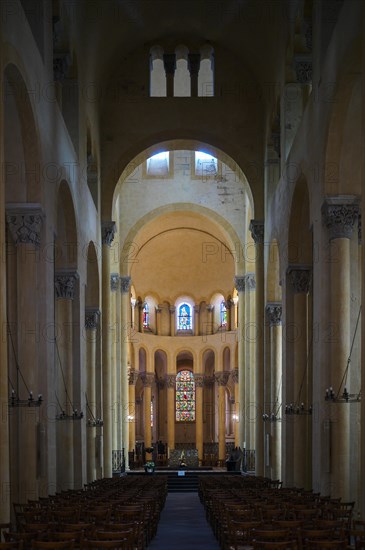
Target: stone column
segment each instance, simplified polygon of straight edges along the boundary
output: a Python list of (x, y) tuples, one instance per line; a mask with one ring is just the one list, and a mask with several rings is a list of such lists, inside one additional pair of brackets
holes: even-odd
[(167, 397), (167, 443), (169, 451), (175, 449), (175, 422), (176, 418), (175, 405), (176, 374), (167, 373), (166, 377)]
[[(271, 374), (270, 411), (281, 418), (283, 417), (282, 394), (282, 307), (281, 303), (272, 302), (266, 305), (266, 313), (269, 321), (270, 331), (270, 361), (269, 366)], [(272, 422), (267, 424), (270, 429), (271, 443), (270, 475), (271, 479), (282, 479), (281, 468), (281, 422)]]
[(218, 457), (220, 465), (223, 466), (226, 458), (226, 452), (225, 448), (226, 440), (226, 414), (225, 391), (226, 385), (228, 381), (229, 375), (229, 371), (221, 371), (215, 373), (215, 378), (217, 382), (218, 386), (218, 450)]
[(174, 93), (174, 76), (176, 68), (176, 57), (175, 53), (171, 54), (163, 54), (163, 59), (166, 76), (166, 93), (167, 97), (173, 97)]
[[(151, 447), (152, 441), (151, 416), (152, 387), (155, 379), (155, 374), (151, 372), (143, 373), (142, 378), (144, 386), (144, 429), (145, 433), (144, 438), (145, 448)], [(146, 452), (146, 460), (151, 460), (152, 455)]]
[(239, 406), (239, 372), (238, 368), (234, 368), (231, 372), (231, 378), (234, 385), (234, 394), (235, 406), (234, 427), (235, 447), (238, 447), (242, 445), (239, 439), (239, 413), (240, 415)]
[(191, 83), (191, 97), (198, 97), (198, 77), (200, 66), (200, 54), (190, 53), (188, 55), (188, 69), (190, 73)]
[(161, 318), (162, 306), (159, 305), (159, 306), (155, 308), (156, 314), (156, 332), (159, 337), (161, 334)]
[(202, 464), (203, 458), (203, 398), (204, 376), (202, 373), (195, 373), (194, 376), (196, 396), (196, 409), (195, 413), (196, 417), (195, 419), (196, 423), (196, 446), (198, 453), (199, 463)]
[[(14, 346), (16, 350), (14, 361), (18, 363), (21, 374), (19, 374), (19, 394), (19, 399), (27, 399), (30, 392), (34, 392), (35, 398), (39, 390), (39, 375), (38, 371), (39, 353), (37, 337), (39, 318), (38, 305), (41, 298), (38, 294), (39, 280), (39, 250), (43, 220), (43, 214), (39, 205), (27, 204), (29, 205), (12, 205), (6, 209), (6, 221), (16, 247), (16, 309), (15, 327), (11, 327)], [(37, 499), (39, 494), (37, 467), (37, 425), (39, 421), (39, 411), (38, 407), (13, 408), (10, 412), (16, 421), (10, 425), (18, 430), (10, 438), (18, 441), (18, 453), (26, 462), (20, 461), (17, 467), (10, 463), (11, 479), (11, 484), (18, 488), (18, 502), (25, 502), (29, 499)], [(7, 411), (8, 395), (6, 390), (7, 395), (2, 405)], [(9, 376), (13, 376), (13, 384), (16, 384), (16, 373), (9, 372)], [(1, 371), (6, 372), (7, 366), (1, 363)], [(8, 467), (8, 460), (4, 457), (4, 468)], [(8, 491), (9, 487), (5, 486), (1, 491)], [(23, 376), (25, 384), (20, 380)], [(7, 435), (8, 426), (4, 431)], [(6, 380), (6, 389), (9, 382)], [(1, 502), (0, 509), (4, 506)], [(0, 455), (4, 455), (2, 449)], [(11, 462), (14, 457), (10, 456)], [(10, 356), (8, 360), (10, 365)]]
[(206, 308), (208, 313), (207, 318), (207, 325), (205, 333), (206, 335), (210, 335), (214, 333), (213, 320), (214, 305), (210, 304), (207, 304)]
[(139, 376), (139, 372), (131, 368), (128, 375), (129, 389), (129, 443), (129, 451), (135, 450), (136, 434), (136, 407), (135, 386)]
[(169, 307), (170, 319), (170, 336), (175, 336), (176, 331), (175, 314), (176, 309), (175, 306), (171, 306)]
[(111, 355), (110, 359), (111, 367), (111, 392), (112, 414), (112, 450), (116, 450), (120, 448), (117, 443), (118, 439), (118, 433), (120, 430), (120, 423), (119, 404), (120, 398), (117, 380), (118, 379), (117, 372), (117, 347), (119, 344), (119, 339), (117, 317), (117, 292), (119, 289), (119, 273), (111, 273), (110, 280), (111, 302), (110, 306), (111, 316)]
[(93, 424), (97, 417), (96, 404), (96, 348), (97, 330), (100, 312), (98, 308), (86, 308), (85, 315), (86, 356), (87, 394), (87, 398), (89, 410), (86, 413), (89, 419), (87, 433), (87, 482), (90, 483), (96, 479), (96, 428)]
[(130, 300), (130, 288), (131, 280), (130, 276), (120, 276), (121, 305), (120, 315), (121, 325), (120, 352), (121, 363), (120, 364), (121, 388), (121, 400), (122, 420), (121, 424), (122, 436), (122, 447), (124, 450), (126, 469), (129, 469), (128, 459), (129, 439), (129, 423), (128, 419), (129, 413), (129, 394), (128, 371), (128, 348), (130, 340), (130, 325), (128, 313)]
[(246, 449), (253, 449), (255, 446), (255, 419), (257, 413), (255, 399), (255, 385), (256, 341), (257, 326), (255, 320), (255, 307), (256, 297), (255, 293), (256, 287), (256, 278), (255, 273), (246, 273), (245, 278), (245, 316), (247, 329), (245, 333), (246, 343), (246, 353), (245, 384), (245, 398), (246, 408), (245, 427)]
[(256, 257), (255, 265), (256, 269), (256, 325), (257, 329), (256, 348), (255, 394), (257, 412), (255, 426), (255, 473), (260, 476), (264, 475), (264, 429), (262, 420), (264, 399), (264, 336), (263, 332), (264, 310), (264, 223), (256, 220), (251, 220), (250, 225), (250, 230), (255, 243)]
[[(349, 356), (351, 342), (350, 331), (350, 316), (351, 298), (350, 275), (351, 264), (350, 251), (350, 241), (359, 211), (358, 200), (353, 196), (341, 196), (328, 197), (322, 208), (323, 221), (329, 231), (330, 249), (330, 277), (331, 307), (330, 318), (334, 323), (336, 338), (331, 338), (330, 373), (330, 381), (328, 385), (333, 387), (335, 394), (344, 390), (340, 386)], [(349, 501), (350, 473), (348, 466), (350, 462), (350, 450), (349, 427), (350, 413), (348, 405), (329, 404), (331, 419), (331, 447), (330, 451), (331, 461), (331, 497), (342, 497), (343, 501)]]
[(199, 315), (200, 311), (200, 306), (198, 305), (194, 305), (194, 336), (199, 336), (200, 332), (200, 319)]
[(238, 415), (237, 421), (238, 425), (237, 430), (238, 444), (243, 450), (246, 439), (245, 427), (246, 419), (245, 379), (245, 276), (235, 276), (235, 284), (238, 294), (238, 327), (237, 329), (238, 335), (238, 395), (236, 401), (236, 411)]
[[(75, 294), (75, 280), (78, 274), (73, 270), (65, 270), (55, 272), (56, 316), (56, 322), (59, 332), (59, 337), (56, 336), (56, 345), (57, 349), (55, 361), (57, 365), (58, 381), (56, 394), (60, 404), (67, 415), (72, 415), (73, 411), (73, 335), (72, 326), (73, 322), (72, 307)], [(74, 427), (72, 419), (58, 420), (57, 431), (57, 482), (60, 490), (68, 490), (74, 488), (74, 457), (73, 434)]]
[(111, 295), (110, 288), (111, 266), (110, 250), (116, 230), (116, 223), (112, 222), (102, 222), (102, 373), (103, 395), (103, 477), (112, 477), (112, 398), (111, 377), (112, 367), (111, 360), (112, 338), (111, 325), (112, 321), (111, 316)]
[[(291, 372), (287, 372), (287, 377), (291, 377), (293, 382), (293, 394), (291, 400), (295, 406), (300, 406), (302, 402), (308, 409), (308, 382), (307, 378), (308, 350), (308, 294), (310, 289), (312, 274), (311, 267), (307, 266), (294, 265), (287, 268), (288, 281), (294, 294), (293, 299), (293, 324), (295, 331), (293, 335), (293, 364), (288, 366)], [(308, 488), (309, 480), (306, 480), (306, 467), (307, 461), (312, 459), (308, 456), (309, 442), (309, 435), (303, 415), (294, 415), (289, 418), (293, 423), (293, 472), (294, 476), (293, 481), (295, 486)]]
[(144, 332), (143, 317), (143, 311), (145, 304), (145, 302), (138, 301), (139, 315), (139, 332), (143, 333)]
[(226, 300), (225, 303), (225, 305), (227, 313), (227, 331), (229, 331), (233, 330), (232, 327), (232, 301), (230, 300)]

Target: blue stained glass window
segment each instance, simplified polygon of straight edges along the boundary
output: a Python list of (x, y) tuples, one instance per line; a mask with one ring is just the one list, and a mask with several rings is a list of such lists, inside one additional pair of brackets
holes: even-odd
[(184, 303), (179, 306), (178, 311), (178, 330), (192, 330), (192, 324), (191, 307), (186, 303)]
[(221, 326), (226, 326), (227, 324), (227, 311), (226, 306), (224, 301), (222, 301), (220, 307), (220, 322)]
[(147, 303), (145, 303), (143, 309), (143, 326), (144, 328), (148, 328), (149, 326), (149, 307)]
[(183, 370), (178, 373), (176, 377), (176, 421), (187, 422), (195, 421), (195, 387), (194, 376), (192, 372), (187, 370)]

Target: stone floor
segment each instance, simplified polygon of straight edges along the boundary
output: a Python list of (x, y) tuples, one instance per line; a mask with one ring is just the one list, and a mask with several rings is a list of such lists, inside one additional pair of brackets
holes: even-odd
[(212, 530), (205, 517), (205, 511), (200, 501), (197, 493), (172, 493), (167, 496), (165, 506), (162, 512), (156, 536), (148, 547), (148, 550), (192, 550), (196, 549), (205, 550), (219, 550), (219, 546), (213, 534)]

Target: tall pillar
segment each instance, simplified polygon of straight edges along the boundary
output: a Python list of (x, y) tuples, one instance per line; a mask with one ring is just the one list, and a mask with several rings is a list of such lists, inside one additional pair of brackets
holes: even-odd
[[(288, 267), (287, 273), (289, 282), (294, 293), (293, 300), (293, 324), (295, 331), (293, 345), (293, 364), (288, 366), (290, 370), (286, 376), (291, 376), (293, 383), (293, 389), (292, 402), (298, 407), (303, 402), (308, 409), (308, 377), (307, 373), (308, 367), (308, 354), (309, 350), (308, 343), (308, 294), (310, 289), (312, 274), (311, 267), (307, 266), (293, 265)], [(295, 486), (300, 487), (309, 488), (309, 480), (306, 479), (306, 464), (312, 458), (307, 454), (310, 448), (309, 441), (309, 434), (307, 430), (307, 424), (303, 415), (294, 415), (287, 419), (294, 422), (293, 437), (293, 472), (294, 476), (293, 481)]]
[(255, 431), (257, 410), (255, 400), (255, 353), (257, 326), (255, 320), (255, 302), (256, 278), (255, 273), (250, 272), (245, 274), (244, 279), (244, 332), (242, 336), (245, 342), (244, 359), (245, 363), (244, 376), (244, 387), (245, 419), (245, 426), (244, 430), (246, 445), (246, 449), (254, 449), (255, 445)]
[(111, 323), (112, 325), (111, 312), (111, 294), (110, 287), (111, 265), (111, 253), (110, 249), (113, 241), (116, 230), (116, 223), (112, 221), (110, 222), (102, 222), (102, 373), (103, 395), (103, 477), (112, 477), (112, 396), (111, 380), (112, 368), (111, 360), (112, 338)]
[(171, 306), (169, 307), (170, 319), (170, 336), (175, 336), (176, 331), (175, 314), (176, 308), (175, 306)]
[[(2, 413), (0, 421), (0, 499), (2, 504), (0, 507), (0, 523), (6, 523), (10, 522), (10, 510), (11, 500), (9, 486), (10, 488), (10, 475), (9, 450), (10, 446), (9, 431), (9, 416)], [(8, 380), (9, 372), (7, 346), (3, 344), (0, 348), (0, 362), (1, 366), (0, 373), (0, 402), (6, 406), (9, 397), (8, 392)], [(5, 327), (7, 322), (6, 307), (6, 299), (7, 289), (5, 288), (6, 276), (6, 262), (3, 260), (0, 267), (0, 279), (1, 283), (0, 302), (0, 316), (1, 326)], [(4, 208), (0, 208), (0, 242), (3, 250), (5, 250), (5, 231)], [(0, 185), (0, 204), (4, 205), (4, 185)], [(0, 150), (0, 158), (2, 163), (2, 153)]]
[(86, 352), (87, 398), (89, 410), (87, 412), (89, 419), (87, 433), (87, 482), (90, 483), (96, 479), (96, 426), (93, 426), (97, 416), (96, 407), (96, 348), (97, 330), (100, 312), (97, 308), (86, 308), (85, 317)]
[(119, 343), (119, 339), (117, 317), (119, 318), (119, 311), (117, 314), (117, 308), (119, 284), (119, 273), (111, 273), (110, 280), (111, 302), (110, 308), (111, 312), (111, 355), (110, 359), (111, 367), (111, 392), (112, 414), (112, 449), (114, 450), (121, 449), (118, 445), (118, 432), (120, 432), (120, 416), (119, 412), (120, 406), (120, 398), (117, 380), (117, 347)]
[(237, 423), (238, 421), (238, 445), (243, 449), (246, 445), (246, 435), (245, 431), (246, 415), (245, 384), (245, 276), (235, 276), (235, 284), (238, 294), (238, 328), (237, 326), (238, 337), (238, 399), (236, 399), (236, 409), (238, 416)]
[(200, 332), (200, 320), (199, 316), (200, 310), (200, 306), (198, 305), (194, 305), (194, 336), (199, 336)]
[(175, 411), (175, 400), (176, 378), (176, 374), (167, 373), (166, 377), (167, 397), (167, 443), (169, 451), (175, 449), (175, 420), (176, 416)]
[(131, 451), (135, 450), (136, 436), (136, 407), (135, 386), (139, 376), (139, 372), (134, 369), (130, 369), (128, 376), (129, 388), (129, 413), (128, 417), (129, 423), (129, 445), (128, 450)]
[[(144, 438), (145, 448), (151, 447), (152, 443), (151, 411), (152, 391), (152, 386), (155, 380), (155, 376), (153, 372), (145, 372), (142, 376), (144, 387)], [(152, 458), (152, 454), (146, 453), (146, 459), (149, 460)]]
[[(283, 413), (282, 400), (282, 307), (281, 303), (272, 302), (266, 305), (266, 313), (269, 321), (270, 331), (270, 361), (269, 366), (271, 374), (270, 409), (275, 415), (282, 417)], [(270, 473), (269, 477), (273, 479), (282, 479), (281, 468), (281, 422), (272, 422), (268, 424), (270, 431), (271, 444), (270, 461)]]
[[(73, 334), (72, 327), (73, 323), (72, 308), (72, 302), (74, 299), (76, 272), (65, 269), (55, 273), (56, 313), (56, 324), (59, 330), (59, 338), (56, 334), (56, 344), (58, 351), (55, 359), (57, 366), (58, 379), (57, 390), (57, 398), (66, 415), (72, 415), (73, 411)], [(57, 426), (57, 481), (60, 490), (68, 490), (74, 488), (74, 455), (73, 436), (74, 428), (73, 421), (69, 419), (59, 420)]]
[(174, 93), (174, 76), (176, 68), (176, 53), (172, 54), (163, 54), (163, 60), (166, 77), (166, 93), (167, 97), (173, 97)]
[(196, 418), (195, 417), (196, 425), (196, 446), (198, 453), (199, 464), (202, 464), (203, 458), (203, 398), (204, 376), (202, 373), (194, 373), (194, 377), (196, 396), (196, 408), (195, 412)]
[(232, 305), (233, 303), (231, 299), (225, 301), (225, 305), (227, 313), (227, 331), (229, 331), (233, 330), (232, 327)]
[[(10, 328), (16, 352), (14, 362), (18, 363), (21, 375), (19, 373), (19, 399), (29, 398), (29, 392), (39, 393), (39, 375), (38, 371), (39, 353), (37, 337), (39, 322), (39, 316), (38, 305), (41, 299), (38, 295), (39, 281), (39, 250), (43, 220), (43, 214), (39, 205), (28, 204), (7, 208), (6, 215), (8, 227), (16, 247), (16, 328)], [(12, 428), (16, 428), (16, 433), (11, 433), (11, 438), (17, 439), (18, 451), (19, 455), (26, 459), (26, 468), (24, 462), (20, 461), (15, 468), (10, 461), (11, 476), (11, 484), (17, 484), (19, 502), (25, 502), (29, 499), (37, 499), (39, 494), (37, 467), (37, 425), (39, 425), (39, 411), (38, 407), (11, 408), (11, 413), (16, 420), (17, 424), (11, 423)], [(16, 384), (16, 373), (9, 372), (9, 377), (13, 378), (13, 384)], [(2, 405), (7, 409), (8, 395), (6, 390), (7, 395)], [(4, 467), (7, 468), (8, 460), (4, 457)], [(8, 370), (3, 363), (0, 370)], [(6, 486), (3, 490), (7, 491), (10, 486)], [(4, 431), (7, 435), (8, 426)], [(22, 382), (23, 377), (26, 385)]]
[(191, 85), (191, 97), (198, 97), (198, 77), (200, 66), (200, 54), (188, 53), (188, 69), (190, 73)]
[(121, 386), (121, 400), (122, 420), (121, 424), (122, 436), (122, 448), (124, 449), (125, 463), (126, 469), (129, 469), (128, 459), (129, 439), (129, 422), (128, 418), (129, 414), (129, 394), (128, 371), (128, 348), (130, 340), (130, 325), (128, 311), (129, 311), (130, 297), (130, 290), (131, 280), (130, 276), (120, 276), (121, 305), (120, 313), (121, 327), (120, 350), (120, 364)]
[(256, 340), (256, 355), (255, 386), (256, 406), (257, 412), (255, 426), (255, 473), (260, 476), (264, 475), (264, 430), (262, 418), (264, 407), (264, 338), (263, 330), (264, 318), (264, 223), (256, 220), (251, 220), (250, 225), (250, 230), (255, 243), (256, 259), (255, 263), (256, 273), (256, 325), (257, 329)]
[(213, 320), (214, 305), (210, 304), (207, 304), (206, 308), (208, 313), (207, 322), (207, 327), (205, 333), (206, 335), (210, 335), (214, 333)]
[(234, 385), (234, 396), (235, 404), (234, 423), (233, 430), (234, 428), (235, 447), (240, 447), (241, 444), (239, 438), (239, 415), (240, 411), (239, 410), (239, 372), (238, 368), (234, 368), (231, 372), (231, 378)]
[(144, 332), (143, 317), (143, 311), (145, 304), (145, 302), (139, 301), (138, 303), (139, 321), (138, 326), (139, 324), (139, 332), (143, 333)]
[(221, 371), (215, 373), (215, 378), (217, 382), (218, 386), (218, 457), (220, 465), (223, 466), (225, 462), (226, 456), (226, 390), (226, 386), (228, 381), (229, 375), (229, 371)]
[[(330, 249), (330, 318), (336, 325), (336, 338), (331, 338), (330, 375), (330, 383), (335, 393), (343, 391), (343, 387), (340, 387), (350, 351), (350, 316), (351, 298), (350, 275), (351, 264), (350, 249), (350, 241), (359, 211), (358, 200), (353, 196), (341, 196), (328, 197), (322, 207), (323, 220), (329, 231)], [(350, 500), (350, 471), (348, 466), (350, 462), (350, 416), (349, 405), (340, 405), (335, 403), (329, 404), (331, 433), (330, 438), (330, 459), (331, 497), (341, 497), (344, 502)]]

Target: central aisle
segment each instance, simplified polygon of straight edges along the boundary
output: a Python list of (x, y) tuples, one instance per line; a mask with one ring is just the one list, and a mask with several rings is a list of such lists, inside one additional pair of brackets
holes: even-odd
[(188, 493), (172, 493), (168, 494), (158, 527), (157, 535), (148, 547), (148, 550), (159, 549), (177, 550), (196, 549), (219, 550), (219, 545), (216, 540), (210, 527), (206, 520), (205, 511), (199, 499), (198, 493), (193, 492)]

